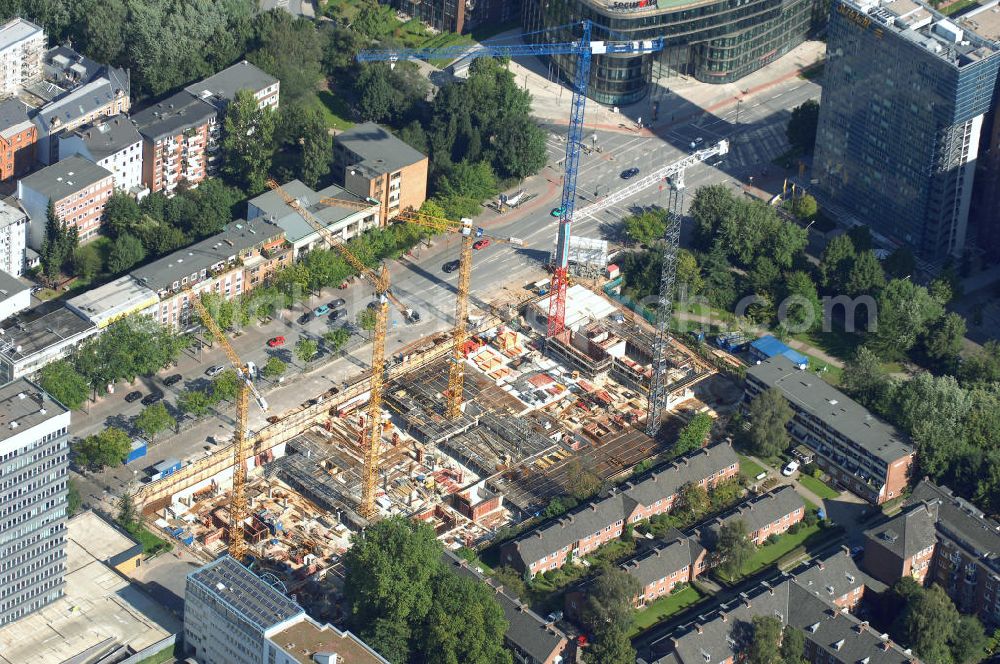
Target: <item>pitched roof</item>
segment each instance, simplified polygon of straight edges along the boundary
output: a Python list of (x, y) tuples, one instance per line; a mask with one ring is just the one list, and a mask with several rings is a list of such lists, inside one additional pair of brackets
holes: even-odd
[(846, 549), (841, 550), (825, 559), (806, 566), (799, 571), (792, 572), (796, 583), (807, 590), (828, 601), (838, 598), (850, 593), (863, 586), (871, 587), (873, 583), (881, 587), (885, 587), (861, 571)]
[[(367, 212), (340, 206), (319, 205), (319, 201), (325, 198), (333, 198), (361, 202), (361, 198), (335, 185), (316, 192), (297, 179), (281, 185), (282, 189), (290, 196), (295, 199), (317, 219), (329, 226), (358, 214), (367, 214)], [(284, 230), (288, 241), (294, 243), (317, 232), (299, 213), (287, 204), (278, 192), (272, 190), (251, 199), (248, 204), (261, 210), (266, 217), (270, 218)], [(377, 208), (378, 204), (373, 202), (372, 207)]]
[(250, 90), (256, 93), (278, 82), (278, 79), (268, 74), (249, 62), (244, 60), (229, 67), (207, 78), (184, 87), (186, 91), (195, 96), (200, 98), (218, 108), (224, 107), (228, 102), (234, 99), (239, 90)]
[(950, 538), (968, 549), (972, 549), (979, 558), (989, 558), (995, 568), (1000, 564), (1000, 525), (966, 500), (954, 495), (952, 491), (946, 487), (939, 486), (927, 480), (923, 480), (914, 489), (906, 504), (931, 503), (937, 506), (937, 528)]
[(677, 531), (676, 536), (663, 544), (621, 563), (619, 567), (638, 580), (643, 587), (660, 580), (678, 570), (693, 564), (704, 549), (695, 541)]
[(78, 156), (72, 156), (44, 168), (20, 180), (20, 184), (31, 189), (56, 202), (66, 197), (103, 180), (112, 177), (112, 173), (106, 169)]
[(658, 499), (675, 494), (686, 483), (699, 481), (739, 463), (736, 453), (730, 445), (724, 442), (710, 447), (702, 448), (677, 459), (669, 465), (653, 470), (636, 483), (630, 483), (624, 491), (637, 503), (647, 506), (654, 504)]
[(29, 122), (28, 111), (28, 106), (21, 100), (15, 98), (11, 98), (0, 102), (0, 133), (3, 133), (19, 125)]
[(518, 649), (527, 653), (535, 660), (542, 662), (548, 661), (554, 652), (559, 652), (565, 647), (567, 640), (564, 634), (533, 611), (519, 600), (506, 592), (450, 551), (445, 551), (443, 559), (446, 567), (456, 573), (487, 584), (495, 590), (497, 600), (503, 610), (509, 626), (505, 634), (506, 639)]
[(43, 107), (38, 111), (37, 118), (42, 121), (43, 128), (58, 131), (60, 127), (76, 120), (91, 113), (115, 100), (119, 94), (127, 94), (127, 90), (120, 87), (106, 77), (102, 76), (89, 82), (66, 93)]
[(865, 535), (900, 558), (910, 558), (918, 552), (934, 545), (936, 541), (935, 524), (938, 518), (936, 506), (919, 503), (908, 508), (890, 520), (865, 531)]
[(165, 137), (174, 136), (207, 123), (217, 114), (217, 108), (184, 90), (177, 93), (133, 115), (132, 119), (141, 134), (148, 139), (154, 141)]
[(360, 161), (346, 166), (360, 166), (376, 173), (393, 172), (426, 159), (427, 157), (382, 127), (372, 122), (365, 122), (340, 133), (335, 137), (335, 141), (360, 157)]
[(904, 433), (873, 415), (870, 411), (844, 394), (816, 375), (801, 370), (786, 357), (779, 355), (747, 369), (747, 377), (756, 379), (768, 387), (778, 387), (793, 406), (808, 413), (888, 464), (911, 454), (913, 449)]

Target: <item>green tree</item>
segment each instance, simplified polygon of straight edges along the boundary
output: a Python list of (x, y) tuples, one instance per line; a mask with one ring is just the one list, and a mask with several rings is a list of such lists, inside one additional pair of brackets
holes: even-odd
[(162, 431), (176, 427), (176, 420), (167, 410), (165, 406), (162, 402), (158, 402), (143, 409), (136, 419), (135, 424), (137, 428), (151, 440), (155, 439), (156, 435)]
[(136, 506), (131, 496), (128, 492), (123, 492), (117, 501), (118, 512), (116, 516), (116, 520), (119, 525), (129, 533), (136, 533), (140, 529), (142, 517), (141, 513)]
[(629, 239), (638, 244), (651, 245), (663, 239), (666, 228), (667, 218), (667, 211), (659, 209), (648, 209), (628, 217), (624, 221), (625, 232)]
[(441, 570), (442, 547), (430, 525), (399, 516), (381, 519), (354, 537), (352, 546), (343, 557), (346, 571), (343, 593), (350, 606), (349, 622), (355, 632), (380, 653), (386, 653), (389, 647), (403, 657), (394, 657), (394, 661), (406, 661), (408, 652), (399, 643), (410, 641), (411, 625), (420, 626), (432, 608), (434, 593), (433, 580)]
[(591, 470), (583, 465), (579, 458), (575, 458), (567, 465), (566, 472), (569, 486), (571, 487), (570, 494), (578, 501), (586, 500), (592, 497), (598, 493), (601, 487), (601, 482), (599, 477)]
[(503, 178), (525, 178), (539, 171), (547, 162), (547, 153), (545, 133), (535, 120), (525, 115), (518, 115), (503, 123), (492, 143), (496, 153), (493, 160), (497, 167), (497, 171)]
[(274, 149), (275, 113), (268, 107), (260, 108), (257, 99), (252, 91), (244, 89), (237, 92), (236, 97), (227, 107), (223, 126), (222, 152), (223, 156), (223, 172), (231, 182), (252, 194), (260, 193), (265, 190), (268, 173)]
[(780, 390), (776, 388), (771, 388), (762, 392), (752, 399), (747, 410), (750, 426), (748, 440), (750, 450), (755, 454), (765, 457), (777, 456), (787, 449), (790, 441), (786, 427), (793, 415), (791, 408)]
[(470, 578), (458, 576), (449, 570), (442, 570), (433, 579), (433, 599), (422, 634), (421, 645), (423, 660), (454, 664), (476, 663), (481, 664), (511, 664), (512, 654), (504, 648), (504, 635), (509, 624), (491, 589), (486, 585)]
[(89, 385), (85, 377), (77, 371), (69, 360), (58, 360), (42, 368), (39, 379), (40, 386), (51, 396), (71, 410), (77, 410), (82, 407), (89, 394)]
[(757, 549), (749, 538), (746, 525), (742, 520), (736, 519), (723, 524), (717, 532), (713, 550), (713, 557), (718, 568), (721, 572), (731, 579), (739, 576), (743, 568)]
[(820, 263), (821, 284), (828, 292), (842, 293), (846, 292), (847, 279), (856, 256), (856, 250), (850, 237), (845, 234), (833, 237), (822, 252)]
[(71, 257), (78, 243), (77, 229), (69, 227), (60, 220), (55, 211), (54, 202), (50, 199), (48, 203), (45, 233), (39, 253), (42, 272), (51, 284), (56, 281)]
[(1000, 382), (1000, 342), (993, 340), (987, 340), (981, 348), (965, 357), (958, 371), (958, 376), (963, 385), (970, 386), (979, 385), (983, 386)]
[(694, 246), (699, 249), (706, 251), (711, 249), (716, 240), (723, 220), (736, 211), (738, 201), (731, 191), (726, 185), (719, 184), (700, 187), (696, 191), (688, 212), (695, 221)]
[(778, 314), (786, 328), (794, 332), (806, 332), (817, 329), (821, 325), (823, 318), (823, 309), (815, 282), (807, 272), (801, 271), (796, 271), (785, 274), (783, 298), (778, 310)]
[(626, 631), (615, 628), (607, 628), (596, 635), (593, 642), (585, 652), (583, 660), (589, 664), (633, 664), (636, 660), (636, 653)]
[(593, 633), (598, 635), (610, 629), (616, 629), (627, 633), (633, 624), (635, 600), (642, 591), (642, 586), (636, 578), (620, 568), (607, 565), (594, 580), (580, 613), (581, 622)]
[(285, 362), (276, 357), (270, 357), (265, 364), (263, 370), (263, 375), (267, 378), (276, 378), (281, 376), (287, 368)]
[(692, 522), (697, 520), (709, 512), (712, 506), (707, 490), (703, 486), (690, 482), (686, 482), (679, 491), (680, 509), (688, 514)]
[(949, 312), (930, 324), (922, 339), (923, 351), (935, 369), (943, 373), (954, 373), (960, 364), (960, 356), (966, 331), (966, 325), (964, 317), (954, 312)]
[(917, 285), (907, 279), (896, 279), (887, 283), (877, 298), (878, 310), (877, 327), (869, 332), (865, 341), (879, 356), (889, 359), (898, 359), (903, 357), (915, 344), (919, 336), (924, 333), (930, 323), (940, 318), (943, 312), (941, 305), (932, 298), (925, 287)]
[(298, 340), (294, 347), (294, 351), (297, 358), (305, 364), (314, 358), (318, 351), (318, 346), (317, 342), (311, 339), (303, 339)]
[(709, 437), (714, 421), (712, 417), (706, 413), (697, 413), (683, 428), (679, 434), (677, 443), (673, 450), (678, 456), (700, 448), (705, 445)]
[(82, 279), (88, 281), (92, 281), (100, 272), (103, 266), (103, 262), (99, 251), (91, 244), (76, 247), (73, 252), (72, 259), (73, 272)]
[(720, 243), (716, 243), (703, 262), (702, 269), (704, 274), (705, 294), (713, 306), (724, 310), (731, 310), (737, 298), (736, 279), (726, 257), (726, 253)]
[(386, 36), (391, 32), (394, 18), (390, 9), (374, 2), (363, 3), (350, 27), (357, 33), (371, 40), (378, 40)]
[(883, 264), (883, 268), (888, 275), (893, 278), (905, 278), (913, 275), (916, 269), (916, 261), (912, 251), (905, 247), (900, 247), (891, 253), (886, 259)]
[(146, 256), (145, 248), (139, 239), (129, 233), (122, 233), (113, 241), (107, 264), (108, 271), (113, 274), (117, 274), (127, 271), (142, 261)]
[(801, 220), (810, 220), (814, 218), (818, 211), (818, 205), (814, 197), (808, 194), (803, 195), (793, 199), (792, 206), (792, 213)]
[(211, 384), (212, 390), (212, 397), (215, 402), (222, 401), (234, 401), (238, 394), (240, 381), (233, 369), (228, 369), (212, 380)]
[(885, 284), (885, 275), (880, 263), (872, 250), (865, 250), (857, 254), (849, 268), (845, 285), (846, 293), (852, 296), (857, 296), (863, 294), (876, 294)]
[(678, 292), (677, 301), (682, 307), (683, 303), (680, 293), (686, 293), (687, 297), (694, 297), (703, 291), (704, 283), (696, 257), (689, 251), (685, 249), (679, 249), (677, 253), (676, 282)]
[(107, 201), (104, 210), (104, 228), (108, 235), (114, 238), (126, 232), (133, 232), (133, 229), (141, 223), (143, 214), (137, 201), (131, 196), (123, 191), (115, 191)]
[(782, 664), (805, 664), (806, 661), (804, 657), (805, 639), (804, 633), (799, 629), (789, 626), (785, 626), (783, 632), (781, 644), (781, 657)]
[(525, 601), (528, 597), (528, 591), (522, 575), (510, 566), (501, 566), (493, 571), (493, 577), (503, 588), (508, 593)]
[(110, 427), (98, 433), (87, 437), (76, 443), (73, 450), (75, 462), (78, 466), (96, 470), (106, 467), (117, 467), (123, 463), (131, 449), (131, 437), (124, 431), (114, 427)]
[(362, 329), (368, 331), (374, 330), (376, 323), (376, 318), (377, 316), (374, 310), (370, 308), (366, 308), (366, 309), (359, 311), (356, 317), (357, 325)]
[(782, 631), (782, 622), (774, 616), (754, 616), (751, 622), (752, 634), (746, 655), (746, 664), (776, 664), (782, 661), (781, 651)]
[(891, 384), (888, 373), (884, 370), (882, 362), (878, 356), (867, 346), (860, 346), (856, 351), (853, 357), (846, 363), (841, 379), (841, 385), (844, 391), (866, 406), (881, 412), (885, 410), (885, 405), (888, 400)]
[(801, 105), (793, 109), (786, 130), (786, 134), (790, 144), (804, 153), (812, 153), (815, 144), (819, 112), (819, 103), (814, 100), (808, 100)]
[(350, 338), (350, 332), (343, 326), (338, 328), (324, 333), (323, 338), (331, 353), (336, 353), (340, 351)]
[(288, 12), (281, 9), (260, 14), (255, 20), (257, 32), (255, 47), (246, 58), (280, 81), (282, 103), (291, 103), (313, 94), (322, 79), (323, 43), (314, 21), (303, 17), (293, 17)]
[(67, 516), (70, 517), (74, 516), (81, 508), (82, 504), (82, 499), (76, 480), (72, 477), (70, 477), (67, 482)]
[(958, 664), (972, 664), (986, 659), (986, 648), (988, 640), (983, 627), (979, 620), (973, 616), (960, 616), (953, 633), (950, 643), (953, 660)]
[(444, 173), (439, 176), (436, 183), (436, 198), (444, 210), (447, 218), (475, 217), (481, 209), (481, 202), (496, 195), (499, 190), (496, 177), (490, 164), (484, 161), (474, 162), (463, 161), (453, 165)]
[(177, 406), (182, 412), (187, 413), (195, 417), (199, 417), (206, 414), (210, 411), (213, 404), (213, 399), (209, 394), (202, 390), (189, 389), (182, 392), (178, 397)]
[(908, 645), (924, 660), (933, 664), (946, 664), (952, 661), (951, 654), (948, 644), (953, 638), (956, 625), (959, 621), (959, 615), (951, 600), (940, 586), (934, 585), (927, 589), (923, 589), (914, 596), (910, 597), (898, 618), (896, 629), (902, 642)]

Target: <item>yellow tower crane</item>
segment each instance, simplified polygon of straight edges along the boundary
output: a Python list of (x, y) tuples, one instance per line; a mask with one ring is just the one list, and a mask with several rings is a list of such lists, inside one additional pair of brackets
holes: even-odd
[(460, 251), (455, 320), (452, 343), (452, 359), (449, 370), (449, 380), (447, 408), (447, 417), (452, 420), (460, 415), (464, 394), (464, 356), (463, 347), (467, 337), (467, 322), (473, 250), (475, 238), (486, 238), (519, 246), (523, 245), (523, 241), (517, 238), (500, 238), (483, 234), (481, 229), (473, 229), (472, 219), (464, 218), (459, 222), (411, 211), (405, 211), (396, 217), (397, 221), (417, 225), (440, 232), (449, 231), (462, 233), (462, 241)]
[(203, 323), (219, 343), (236, 372), (239, 381), (236, 402), (236, 419), (234, 431), (233, 487), (230, 505), (229, 526), (229, 554), (237, 560), (243, 560), (247, 552), (244, 530), (248, 502), (246, 488), (248, 444), (247, 431), (249, 396), (252, 394), (259, 407), (266, 412), (269, 406), (253, 384), (249, 370), (230, 343), (201, 300), (199, 294), (188, 291), (189, 300), (198, 313)]
[[(385, 264), (377, 272), (367, 266), (347, 248), (342, 239), (334, 234), (303, 205), (288, 193), (275, 180), (269, 180), (267, 184), (273, 190), (315, 230), (319, 233), (330, 246), (338, 251), (350, 265), (373, 284), (378, 302), (374, 328), (367, 427), (362, 428), (359, 443), (363, 451), (362, 498), (358, 512), (368, 520), (375, 516), (375, 495), (380, 459), (380, 445), (382, 429), (381, 412), (385, 365), (385, 348), (390, 300), (409, 319), (413, 313), (390, 292), (390, 276)], [(358, 202), (339, 199), (324, 199), (322, 203), (364, 209), (378, 203), (362, 204)]]

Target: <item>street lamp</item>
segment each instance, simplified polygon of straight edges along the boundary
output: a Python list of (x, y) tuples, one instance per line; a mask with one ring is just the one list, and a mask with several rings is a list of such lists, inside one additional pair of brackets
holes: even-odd
[(742, 98), (738, 98), (737, 100), (736, 117), (735, 115), (734, 132), (738, 130), (739, 122), (739, 118), (741, 106), (743, 101)]

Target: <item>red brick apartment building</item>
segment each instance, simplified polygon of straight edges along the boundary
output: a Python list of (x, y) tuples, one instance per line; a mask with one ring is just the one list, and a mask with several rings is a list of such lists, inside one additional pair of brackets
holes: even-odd
[(0, 182), (4, 182), (14, 177), (18, 177), (30, 171), (35, 162), (35, 148), (38, 137), (37, 128), (28, 116), (28, 108), (20, 99), (8, 99), (0, 103)]
[(106, 169), (80, 157), (73, 156), (42, 169), (18, 181), (18, 197), (29, 216), (29, 245), (38, 250), (44, 240), (49, 200), (53, 202), (56, 214), (62, 223), (77, 230), (81, 243), (95, 238), (102, 225), (104, 208), (113, 191), (114, 183), (113, 174)]
[(503, 563), (532, 575), (561, 567), (570, 556), (578, 557), (588, 554), (602, 545), (621, 536), (626, 523), (633, 523), (670, 510), (682, 486), (690, 482), (707, 488), (738, 475), (738, 459), (729, 444), (718, 444), (712, 447), (700, 449), (660, 469), (653, 471), (637, 483), (629, 483), (610, 496), (590, 503), (531, 531), (517, 540), (505, 544), (500, 548)]
[(755, 396), (772, 387), (780, 389), (795, 414), (787, 429), (792, 438), (815, 452), (817, 464), (827, 472), (836, 483), (873, 504), (881, 504), (902, 494), (908, 484), (915, 453), (906, 436), (894, 427), (876, 417), (865, 408), (836, 389), (817, 375), (800, 369), (784, 356), (777, 356), (747, 369), (744, 404), (748, 404)]
[(784, 534), (792, 525), (803, 520), (805, 513), (804, 502), (792, 487), (786, 485), (767, 493), (756, 496), (742, 503), (731, 511), (715, 519), (699, 529), (704, 539), (710, 539), (724, 524), (739, 520), (745, 524), (749, 539), (757, 546), (763, 545), (769, 536)]

